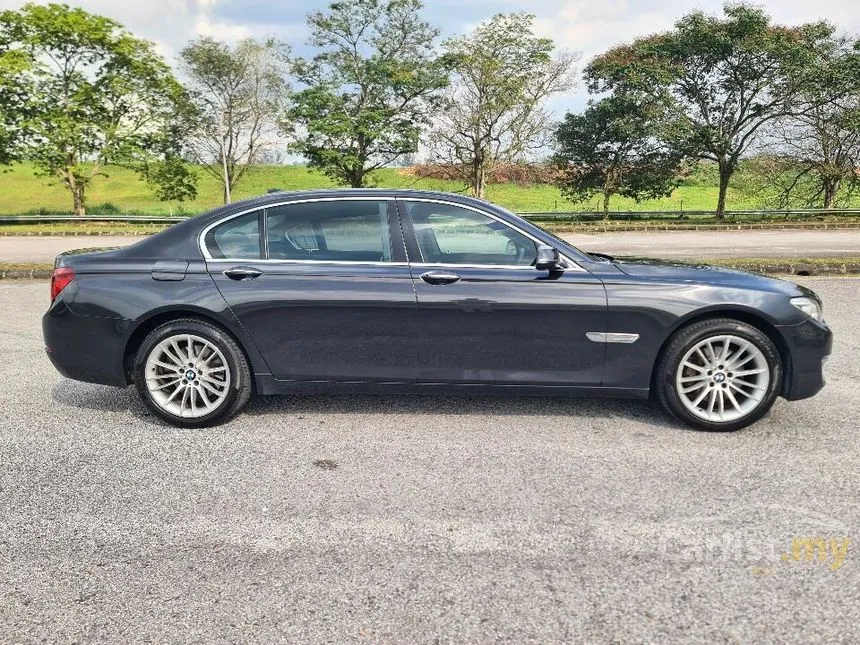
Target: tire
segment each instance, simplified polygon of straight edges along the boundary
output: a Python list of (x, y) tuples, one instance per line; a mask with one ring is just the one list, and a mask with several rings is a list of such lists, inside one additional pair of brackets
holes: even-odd
[(234, 339), (222, 329), (202, 320), (188, 318), (168, 322), (159, 326), (149, 333), (140, 346), (135, 357), (133, 372), (135, 384), (142, 401), (154, 415), (175, 426), (192, 428), (213, 426), (227, 421), (245, 406), (252, 392), (251, 372), (244, 354)]
[(755, 327), (737, 320), (721, 318), (706, 320), (688, 325), (675, 333), (660, 356), (655, 375), (655, 387), (658, 400), (671, 415), (690, 426), (707, 431), (735, 431), (753, 424), (768, 413), (781, 390), (783, 381), (783, 367), (779, 352), (768, 336)]

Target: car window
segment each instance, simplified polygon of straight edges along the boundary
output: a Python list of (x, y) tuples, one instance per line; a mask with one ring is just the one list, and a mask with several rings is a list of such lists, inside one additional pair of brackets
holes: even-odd
[(259, 210), (226, 221), (213, 228), (206, 234), (204, 243), (212, 258), (221, 259), (261, 259), (261, 253), (259, 219)]
[(528, 266), (534, 264), (536, 257), (536, 245), (533, 240), (499, 221), (475, 211), (451, 205), (422, 202), (407, 202), (407, 212), (412, 222), (419, 248), (424, 262), (429, 263)]
[(391, 246), (387, 202), (364, 200), (338, 200), (290, 204), (267, 209), (268, 247), (269, 259), (372, 262), (391, 262)]

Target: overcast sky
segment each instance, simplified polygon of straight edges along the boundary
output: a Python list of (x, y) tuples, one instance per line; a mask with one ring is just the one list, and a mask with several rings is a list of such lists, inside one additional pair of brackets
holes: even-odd
[[(719, 14), (723, 3), (718, 0), (644, 0), (638, 1), (612, 0), (425, 0), (424, 18), (440, 29), (443, 37), (459, 34), (496, 13), (525, 10), (535, 13), (540, 34), (552, 37), (559, 47), (580, 52), (584, 61), (612, 45), (640, 36), (669, 28), (678, 17), (696, 8)], [(140, 36), (156, 42), (161, 53), (172, 63), (185, 42), (203, 35), (231, 41), (247, 36), (258, 37), (275, 36), (291, 44), (296, 52), (302, 53), (308, 34), (304, 18), (308, 12), (328, 5), (326, 0), (65, 0), (67, 4), (112, 17)], [(778, 23), (791, 24), (822, 19), (830, 20), (842, 31), (860, 34), (860, 1), (852, 0), (771, 0), (761, 4)], [(581, 87), (554, 103), (557, 110), (581, 108), (588, 98)], [(0, 0), (0, 8), (17, 8), (25, 4), (25, 0)]]

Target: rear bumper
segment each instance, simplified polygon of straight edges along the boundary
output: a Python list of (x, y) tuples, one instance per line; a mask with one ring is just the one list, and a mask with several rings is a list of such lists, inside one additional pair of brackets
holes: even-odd
[(814, 396), (824, 387), (823, 364), (831, 352), (833, 339), (831, 330), (827, 325), (818, 323), (810, 319), (796, 325), (778, 327), (788, 347), (791, 359), (791, 365), (787, 377), (783, 395), (787, 400), (797, 400)]
[(104, 317), (76, 315), (59, 299), (43, 317), (42, 326), (47, 355), (54, 366), (64, 377), (81, 381), (123, 387), (127, 385), (123, 364), (124, 342), (129, 321)]

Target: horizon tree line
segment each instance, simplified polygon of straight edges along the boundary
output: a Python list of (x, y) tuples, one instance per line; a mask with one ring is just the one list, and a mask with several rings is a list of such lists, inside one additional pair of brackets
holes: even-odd
[(85, 214), (87, 187), (111, 165), (131, 168), (150, 184), (159, 199), (180, 201), (196, 197), (196, 164), (220, 183), (226, 203), (249, 168), (283, 146), (338, 184), (354, 187), (373, 185), (374, 170), (412, 160), (419, 150), (446, 167), (475, 196), (483, 199), (490, 175), (497, 166), (532, 161), (550, 148), (561, 192), (573, 202), (601, 195), (605, 213), (614, 194), (639, 200), (671, 194), (691, 165), (707, 159), (717, 167), (719, 192), (715, 211), (722, 217), (731, 180), (746, 159), (755, 157), (756, 189), (783, 205), (799, 199), (831, 207), (857, 187), (860, 152), (860, 45), (823, 21), (790, 27), (774, 24), (763, 10), (746, 4), (726, 4), (722, 18), (695, 11), (681, 18), (671, 30), (614, 47), (587, 63), (581, 75), (592, 98), (583, 113), (568, 113), (558, 122), (546, 102), (576, 86), (578, 56), (535, 34), (533, 15), (521, 12), (494, 15), (468, 33), (439, 42), (439, 31), (421, 17), (422, 0), (355, 0), (349, 4), (337, 1), (308, 15), (311, 55), (299, 58), (281, 41), (248, 39), (232, 44), (199, 37), (180, 51), (175, 71), (147, 43), (113, 20), (62, 4), (30, 5), (0, 13), (0, 164), (29, 159), (37, 174), (57, 180), (69, 190), (75, 214)]

